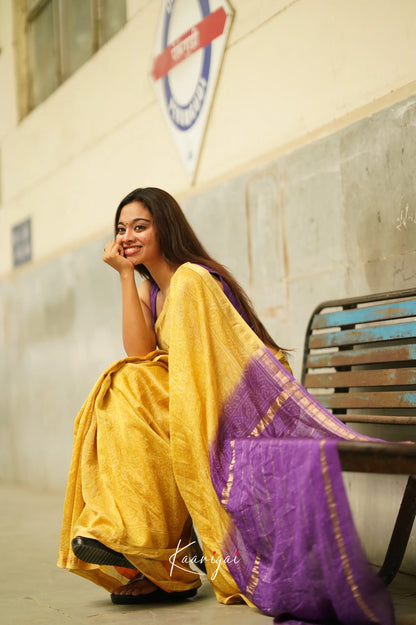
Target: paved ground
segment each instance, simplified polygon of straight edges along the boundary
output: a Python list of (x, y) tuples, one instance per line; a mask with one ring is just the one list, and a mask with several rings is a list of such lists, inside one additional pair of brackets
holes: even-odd
[[(108, 594), (102, 589), (89, 582), (56, 567), (55, 562), (61, 520), (62, 496), (35, 492), (3, 485), (0, 489), (0, 542), (2, 558), (0, 593), (0, 625), (153, 625), (162, 621), (166, 625), (181, 624), (206, 625), (222, 623), (229, 625), (271, 625), (272, 619), (244, 605), (224, 606), (217, 602), (208, 583), (204, 583), (196, 598), (175, 606), (115, 606), (110, 602)], [(397, 617), (397, 625), (416, 625), (416, 578), (400, 574), (391, 586)]]

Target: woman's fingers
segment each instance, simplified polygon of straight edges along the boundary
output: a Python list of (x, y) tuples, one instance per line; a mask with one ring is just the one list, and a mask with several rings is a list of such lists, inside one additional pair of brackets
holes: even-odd
[(103, 261), (110, 265), (118, 271), (128, 268), (134, 269), (133, 265), (129, 260), (125, 258), (123, 253), (123, 249), (121, 245), (114, 241), (109, 241), (104, 248), (103, 257)]
[(119, 244), (115, 241), (110, 241), (108, 242), (107, 242), (104, 248), (104, 254), (107, 255), (115, 255), (115, 254), (119, 255), (122, 250), (122, 248), (120, 244)]

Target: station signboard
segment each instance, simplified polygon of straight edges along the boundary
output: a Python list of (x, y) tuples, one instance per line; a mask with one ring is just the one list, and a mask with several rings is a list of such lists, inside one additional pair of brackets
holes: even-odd
[(157, 35), (151, 74), (152, 81), (170, 131), (186, 171), (193, 181), (213, 99), (233, 13), (231, 8), (226, 0), (164, 0)]

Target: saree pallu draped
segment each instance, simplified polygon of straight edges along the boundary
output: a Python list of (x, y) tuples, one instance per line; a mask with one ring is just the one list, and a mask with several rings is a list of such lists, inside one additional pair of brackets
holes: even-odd
[(216, 280), (202, 267), (187, 263), (175, 272), (156, 330), (160, 350), (141, 358), (127, 358), (109, 367), (99, 379), (76, 419), (73, 454), (65, 502), (58, 565), (88, 578), (108, 589), (127, 581), (127, 572), (113, 567), (87, 564), (77, 559), (71, 549), (71, 540), (78, 535), (94, 538), (126, 556), (133, 565), (157, 585), (169, 591), (183, 590), (200, 585), (200, 577), (191, 567), (188, 551), (190, 516), (202, 541), (207, 574), (219, 601), (227, 604), (243, 600), (276, 618), (276, 622), (363, 625), (372, 623), (391, 625), (395, 622), (389, 594), (368, 564), (353, 524), (343, 483), (335, 439), (363, 439), (320, 406), (290, 374), (283, 354), (269, 351), (230, 304)]

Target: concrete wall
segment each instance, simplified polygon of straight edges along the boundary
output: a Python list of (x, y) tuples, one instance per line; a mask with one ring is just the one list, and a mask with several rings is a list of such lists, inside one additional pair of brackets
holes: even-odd
[(10, 227), (32, 214), (35, 259), (44, 258), (108, 228), (115, 205), (126, 192), (141, 184), (159, 186), (184, 199), (295, 148), (405, 98), (415, 92), (415, 58), (411, 53), (416, 39), (416, 5), (413, 0), (291, 0), (239, 0), (234, 3), (235, 12), (194, 185), (190, 185), (168, 131), (149, 76), (161, 6), (160, 0), (129, 0), (127, 25), (57, 90), (17, 125), (16, 118), (12, 15), (12, 0), (1, 0), (0, 21), (3, 34), (0, 73), (1, 84), (7, 85), (0, 99), (0, 119), (4, 116), (1, 148), (3, 209), (0, 213), (0, 275), (11, 270)]
[[(409, 208), (416, 205), (416, 190), (412, 172), (415, 157), (416, 97), (317, 142), (228, 181), (185, 202), (183, 206), (208, 248), (227, 263), (249, 292), (266, 323), (280, 343), (294, 349), (291, 360), (296, 373), (300, 368), (303, 338), (308, 318), (315, 305), (325, 299), (375, 291), (405, 288), (414, 283), (416, 260), (414, 246), (416, 223)], [(63, 487), (70, 457), (73, 417), (104, 366), (122, 356), (120, 333), (120, 301), (117, 275), (100, 261), (104, 236), (18, 273), (1, 284), (5, 355), (0, 372), (7, 391), (1, 398), (2, 430), (1, 471), (4, 478), (55, 489)], [(394, 520), (404, 479), (347, 475), (346, 479), (358, 528), (373, 561), (379, 558)], [(371, 432), (379, 437), (416, 439), (414, 429), (396, 431), (387, 429)], [(373, 511), (378, 508), (383, 524), (380, 532), (374, 532)], [(415, 540), (407, 555), (406, 566), (414, 572)], [(397, 148), (404, 157), (391, 159)]]
[[(106, 365), (123, 355), (120, 332), (120, 293), (117, 275), (100, 261), (104, 241), (111, 237), (113, 210), (122, 196), (136, 186), (156, 185), (166, 188), (181, 200), (189, 219), (212, 254), (229, 266), (250, 294), (263, 320), (279, 342), (292, 350), (294, 373), (299, 375), (306, 322), (314, 306), (324, 299), (409, 287), (415, 284), (416, 193), (414, 176), (416, 111), (415, 81), (416, 5), (412, 0), (296, 0), (235, 1), (235, 16), (194, 185), (189, 184), (166, 128), (148, 77), (160, 7), (159, 0), (129, 0), (127, 26), (29, 116), (18, 123), (15, 88), (13, 16), (11, 0), (0, 1), (0, 147), (1, 151), (0, 258), (0, 478), (43, 488), (63, 490), (70, 458), (73, 420), (90, 388)], [(380, 560), (403, 480), (380, 478), (359, 485), (346, 475), (354, 515), (372, 561)], [(32, 219), (34, 261), (17, 269), (12, 269), (10, 228), (29, 215)], [(414, 535), (404, 566), (416, 574), (416, 548)], [(379, 508), (376, 532), (370, 509)]]

